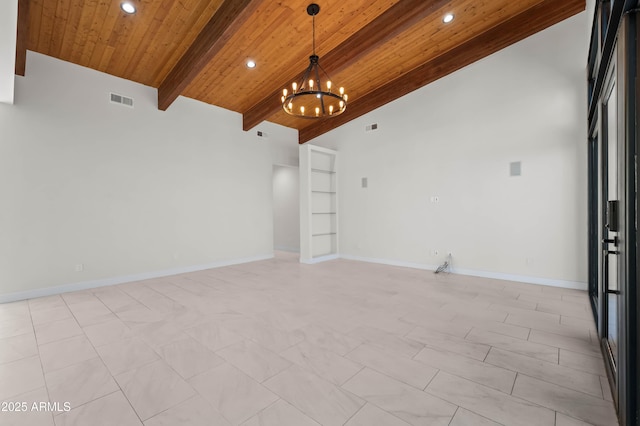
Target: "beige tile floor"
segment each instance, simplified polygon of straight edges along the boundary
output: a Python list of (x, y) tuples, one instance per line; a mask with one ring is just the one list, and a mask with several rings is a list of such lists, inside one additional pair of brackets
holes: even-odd
[(455, 426), (510, 425), (617, 425), (608, 385), (585, 292), (455, 275), (438, 275), (425, 271), (340, 260), (311, 266), (299, 264), (295, 255), (279, 253), (276, 259), (0, 305), (0, 402), (47, 402), (70, 403), (71, 411), (0, 412), (0, 425), (125, 425), (362, 426), (446, 425)]

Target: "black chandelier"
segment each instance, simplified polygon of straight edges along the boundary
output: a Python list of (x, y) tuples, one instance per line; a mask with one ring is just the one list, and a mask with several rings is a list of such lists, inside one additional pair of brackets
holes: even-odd
[(285, 87), (281, 100), (284, 111), (290, 115), (303, 118), (319, 118), (337, 116), (345, 111), (348, 97), (344, 92), (344, 88), (340, 87), (337, 93), (332, 92), (332, 82), (328, 75), (319, 63), (319, 57), (315, 51), (315, 17), (320, 11), (319, 5), (312, 3), (307, 8), (307, 13), (312, 16), (313, 28), (313, 54), (309, 57), (310, 63), (299, 82), (291, 83), (292, 91), (290, 92)]

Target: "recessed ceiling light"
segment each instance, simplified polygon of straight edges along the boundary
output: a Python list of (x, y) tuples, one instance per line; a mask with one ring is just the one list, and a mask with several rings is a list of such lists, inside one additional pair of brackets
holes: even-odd
[(447, 13), (443, 18), (443, 22), (445, 23), (449, 23), (454, 20), (454, 15), (450, 13)]
[(129, 14), (133, 14), (136, 12), (136, 8), (135, 7), (132, 3), (128, 2), (124, 2), (122, 3), (121, 4), (121, 8), (125, 13)]
[(249, 68), (251, 69), (256, 67), (256, 65), (255, 61), (251, 60), (248, 60), (246, 63), (247, 68)]

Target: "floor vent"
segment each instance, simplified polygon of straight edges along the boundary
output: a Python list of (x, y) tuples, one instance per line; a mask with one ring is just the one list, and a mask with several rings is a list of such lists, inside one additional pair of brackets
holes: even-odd
[(370, 125), (367, 125), (365, 129), (367, 132), (374, 131), (378, 129), (378, 124), (376, 123), (374, 123)]
[(114, 93), (110, 93), (110, 102), (113, 103), (120, 104), (128, 107), (133, 108), (134, 104), (134, 102), (133, 98), (128, 97), (124, 96)]

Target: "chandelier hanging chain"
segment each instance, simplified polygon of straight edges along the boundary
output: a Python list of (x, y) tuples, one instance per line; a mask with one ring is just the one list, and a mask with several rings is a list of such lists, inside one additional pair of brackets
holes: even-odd
[(316, 51), (315, 32), (315, 14), (313, 14), (312, 17), (312, 41), (313, 39), (312, 45), (313, 55), (316, 56)]
[[(289, 92), (286, 87), (281, 98), (283, 110), (290, 115), (303, 118), (318, 118), (329, 117), (341, 114), (346, 109), (347, 97), (343, 87), (339, 87), (339, 93), (333, 93), (332, 88), (332, 83), (328, 74), (320, 64), (318, 55), (316, 53), (316, 40), (315, 15), (319, 14), (320, 8), (317, 4), (313, 3), (307, 7), (307, 14), (312, 17), (312, 54), (309, 58), (309, 64), (298, 84), (295, 80), (291, 86), (293, 91)], [(323, 75), (326, 82), (323, 84)]]

